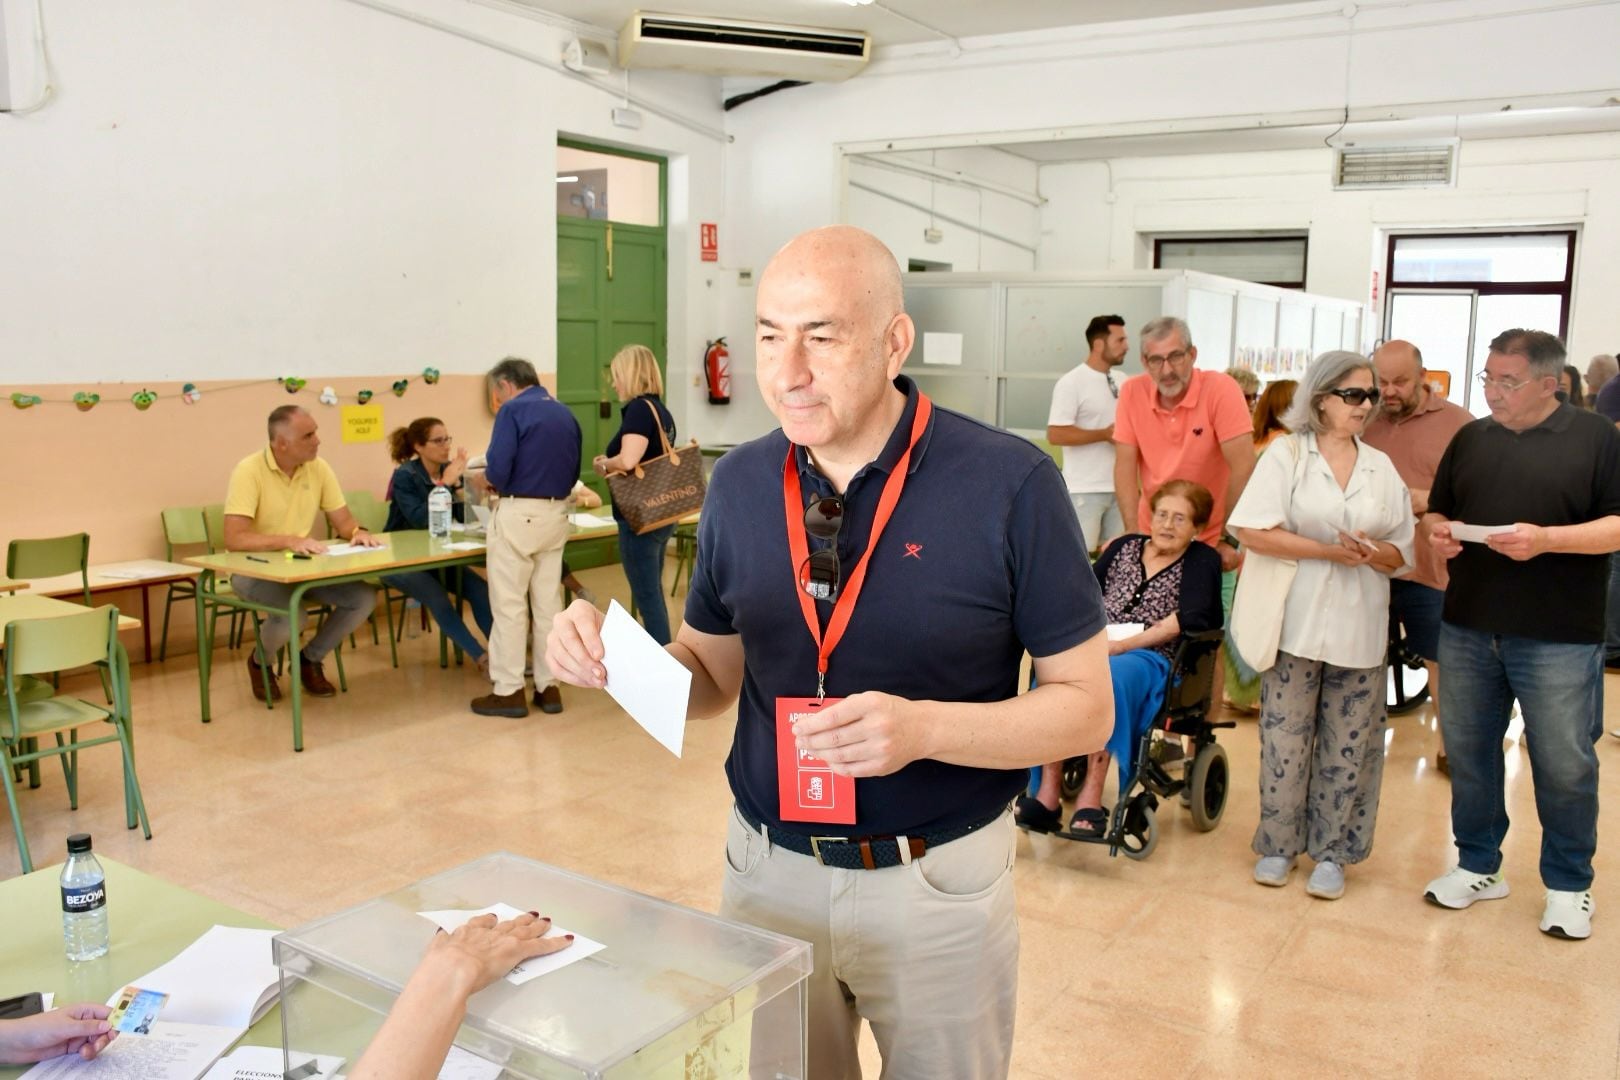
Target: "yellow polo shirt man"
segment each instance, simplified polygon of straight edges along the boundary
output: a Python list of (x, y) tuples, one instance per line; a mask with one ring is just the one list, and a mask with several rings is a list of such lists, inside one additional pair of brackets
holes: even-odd
[[(320, 444), (316, 422), (305, 409), (288, 405), (273, 410), (267, 423), (268, 446), (240, 461), (232, 471), (223, 511), (225, 547), (231, 551), (320, 554), (327, 546), (312, 536), (319, 513), (324, 513), (336, 535), (362, 546), (380, 545), (353, 519), (331, 466), (317, 456)], [(375, 605), (375, 589), (361, 581), (312, 587), (306, 594), (334, 610), (300, 654), (300, 676), (304, 690), (314, 696), (331, 697), (337, 692), (324, 675), (323, 657), (370, 617)], [(261, 603), (283, 607), (290, 601), (292, 586), (236, 573), (230, 581), (239, 596)], [(286, 616), (269, 616), (259, 631), (264, 657), (273, 657), (293, 636)], [(251, 653), (247, 662), (253, 694), (261, 700), (281, 694), (273, 674)], [(305, 613), (299, 611), (300, 637)]]

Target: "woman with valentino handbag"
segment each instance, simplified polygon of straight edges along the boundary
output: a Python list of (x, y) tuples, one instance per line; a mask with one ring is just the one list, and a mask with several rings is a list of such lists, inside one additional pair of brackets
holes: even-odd
[[(606, 453), (593, 458), (593, 467), (600, 476), (630, 473), (646, 459), (658, 456), (659, 451), (674, 440), (676, 427), (673, 417), (662, 402), (663, 382), (654, 353), (644, 345), (627, 345), (614, 356), (609, 366), (615, 392), (621, 403), (621, 426), (606, 446)], [(617, 499), (612, 508), (617, 525), (620, 556), (643, 627), (661, 646), (671, 642), (671, 631), (662, 586), (662, 571), (668, 543), (674, 529), (673, 522), (640, 534), (631, 525)]]
[(1375, 371), (1365, 356), (1338, 350), (1320, 355), (1310, 364), (1284, 421), (1293, 433), (1268, 447), (1227, 522), (1249, 553), (1232, 615), (1232, 637), (1249, 665), (1262, 672), (1260, 726), (1260, 819), (1253, 842), (1256, 882), (1283, 887), (1303, 851), (1317, 863), (1306, 888), (1311, 896), (1336, 900), (1344, 891), (1344, 866), (1360, 862), (1370, 854), (1381, 786), (1386, 714), (1385, 666), (1390, 576), (1413, 568), (1414, 527), (1408, 492), (1388, 456), (1361, 442), (1360, 433), (1379, 402)]

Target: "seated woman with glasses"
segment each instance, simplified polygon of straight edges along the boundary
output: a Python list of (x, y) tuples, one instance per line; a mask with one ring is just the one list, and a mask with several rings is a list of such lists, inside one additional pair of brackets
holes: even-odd
[[(391, 503), (385, 531), (420, 530), (428, 528), (428, 498), (435, 486), (441, 485), (450, 490), (453, 498), (460, 489), (468, 458), (465, 448), (452, 452), (452, 440), (441, 420), (426, 416), (392, 432), (388, 440), (390, 454), (397, 467), (390, 483)], [(416, 600), (427, 609), (449, 637), (485, 671), (488, 663), (486, 649), (466, 626), (439, 571), (408, 571), (386, 575), (386, 584)], [(460, 594), (471, 609), (475, 621), (487, 641), (492, 622), (487, 581), (468, 567), (459, 572)], [(463, 501), (452, 502), (452, 512), (456, 520), (462, 520), (465, 510)], [(452, 570), (444, 573), (453, 582), (458, 575)]]
[[(1093, 565), (1110, 625), (1133, 624), (1134, 633), (1111, 629), (1109, 652), (1116, 718), (1108, 750), (1092, 754), (1068, 829), (1073, 833), (1100, 835), (1107, 830), (1108, 813), (1101, 802), (1107, 766), (1114, 755), (1126, 763), (1161, 708), (1179, 635), (1220, 628), (1222, 622), (1220, 558), (1214, 548), (1194, 540), (1213, 512), (1213, 497), (1202, 485), (1178, 478), (1162, 485), (1151, 498), (1151, 534), (1128, 534), (1112, 542)], [(1043, 766), (1037, 796), (1018, 798), (1014, 813), (1019, 824), (1034, 831), (1055, 832), (1061, 828), (1061, 761)]]

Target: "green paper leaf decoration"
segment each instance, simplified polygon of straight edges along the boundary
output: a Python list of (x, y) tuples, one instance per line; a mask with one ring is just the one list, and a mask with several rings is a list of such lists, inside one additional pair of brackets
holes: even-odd
[(139, 411), (146, 411), (157, 400), (158, 394), (144, 388), (131, 396), (131, 401)]
[(29, 408), (42, 403), (42, 398), (37, 395), (24, 394), (15, 392), (10, 395), (11, 401), (15, 408), (20, 410)]
[(357, 399), (359, 404), (363, 405), (369, 402), (373, 396), (373, 391), (369, 389), (361, 389), (357, 394)]
[(397, 397), (403, 397), (408, 387), (409, 383), (408, 379), (402, 379), (392, 383), (392, 390)]
[(306, 385), (306, 380), (294, 377), (285, 377), (282, 381), (287, 392), (291, 394), (296, 393)]
[(422, 374), (423, 381), (427, 384), (432, 385), (438, 383), (440, 376), (440, 372), (437, 368), (431, 367), (426, 367)]
[(72, 400), (78, 410), (82, 412), (88, 412), (101, 400), (98, 393), (80, 391), (75, 393)]

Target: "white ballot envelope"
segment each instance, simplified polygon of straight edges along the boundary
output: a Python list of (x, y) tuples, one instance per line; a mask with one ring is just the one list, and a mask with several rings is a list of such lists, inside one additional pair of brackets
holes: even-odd
[(1505, 525), (1482, 526), (1453, 521), (1450, 525), (1450, 533), (1457, 541), (1483, 543), (1488, 536), (1514, 532), (1516, 527), (1510, 524)]
[[(522, 961), (505, 976), (506, 980), (514, 985), (521, 985), (539, 976), (585, 959), (604, 948), (603, 944), (574, 931), (575, 940), (572, 944), (555, 953)], [(417, 913), (448, 932), (453, 932), (474, 917), (492, 913), (502, 920), (509, 920), (525, 913), (508, 904), (498, 903), (481, 909), (450, 909)], [(553, 924), (545, 936), (549, 938), (567, 934), (568, 930)]]
[(1140, 623), (1109, 623), (1107, 627), (1107, 640), (1112, 641), (1123, 640), (1144, 632), (1146, 624)]
[(604, 650), (603, 665), (608, 674), (606, 690), (629, 715), (661, 744), (678, 757), (681, 753), (690, 691), (691, 673), (651, 638), (641, 626), (617, 601), (613, 601), (599, 630)]

